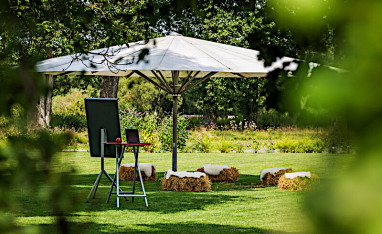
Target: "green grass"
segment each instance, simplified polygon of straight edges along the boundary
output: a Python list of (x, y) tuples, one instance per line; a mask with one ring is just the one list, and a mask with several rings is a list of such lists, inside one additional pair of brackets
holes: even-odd
[[(74, 167), (73, 184), (69, 187), (73, 198), (76, 202), (68, 218), (72, 231), (76, 233), (147, 232), (206, 233), (235, 232), (262, 233), (270, 231), (285, 232), (303, 232), (311, 230), (311, 225), (303, 209), (305, 192), (281, 191), (274, 187), (265, 187), (260, 185), (259, 173), (262, 169), (271, 167), (282, 166), (292, 167), (296, 171), (311, 171), (326, 180), (338, 175), (337, 170), (341, 170), (349, 166), (353, 159), (353, 155), (313, 154), (268, 154), (230, 153), (226, 154), (214, 153), (179, 153), (178, 158), (178, 170), (185, 170), (192, 171), (207, 163), (216, 164), (228, 164), (239, 169), (241, 176), (238, 183), (213, 183), (212, 192), (202, 193), (161, 191), (160, 181), (147, 181), (145, 185), (148, 196), (149, 207), (145, 207), (143, 199), (137, 197), (134, 203), (127, 202), (122, 199), (120, 209), (116, 208), (114, 196), (109, 204), (105, 204), (109, 186), (107, 179), (103, 177), (95, 199), (91, 199), (90, 203), (84, 202), (91, 187), (98, 174), (100, 163), (99, 158), (90, 158), (87, 152), (76, 152), (74, 153), (61, 153), (55, 165), (58, 171), (69, 171)], [(15, 191), (15, 195), (23, 202), (16, 215), (18, 224), (29, 227), (32, 231), (38, 228), (49, 233), (54, 231), (54, 218), (37, 196), (20, 191)], [(158, 179), (162, 177), (165, 171), (171, 167), (171, 153), (150, 154), (140, 153), (140, 162), (151, 162), (157, 166)], [(106, 159), (106, 170), (111, 174), (114, 170), (114, 159)], [(124, 163), (132, 162), (132, 153), (126, 153)], [(123, 182), (127, 191), (127, 183)]]

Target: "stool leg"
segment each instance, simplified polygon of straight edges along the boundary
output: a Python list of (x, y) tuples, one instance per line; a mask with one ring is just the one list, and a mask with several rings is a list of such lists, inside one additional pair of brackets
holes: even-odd
[[(132, 194), (135, 194), (135, 189), (136, 177), (137, 169), (138, 159), (136, 154), (137, 154), (134, 146), (133, 145), (133, 150), (135, 159), (134, 174), (133, 179), (133, 183)], [(132, 197), (132, 204), (134, 201), (134, 197)]]
[(138, 165), (137, 164), (139, 176), (142, 189), (145, 201), (146, 207), (148, 207), (148, 203), (147, 198), (145, 191), (145, 190), (142, 177), (141, 174), (140, 168), (139, 167), (139, 163), (137, 163)]
[[(110, 203), (109, 202), (113, 189), (115, 185), (116, 188), (116, 182), (115, 184), (116, 176), (117, 175), (115, 175), (112, 181), (112, 184), (110, 188), (109, 193), (107, 198), (106, 203)], [(128, 201), (128, 198), (126, 197), (124, 197), (125, 201)], [(122, 191), (121, 187), (120, 189), (119, 189), (121, 193)]]
[[(112, 182), (109, 192), (106, 202), (106, 203), (110, 203), (109, 202), (113, 189), (114, 186), (117, 187), (116, 184), (116, 174), (115, 174), (113, 179), (111, 179), (111, 178), (106, 172), (105, 170), (105, 172), (109, 180)], [(121, 153), (119, 157), (118, 166), (118, 168), (120, 168), (123, 157), (123, 153), (125, 148), (123, 146)], [(124, 197), (125, 201), (128, 201), (127, 197)], [(120, 190), (118, 191), (123, 192), (121, 188), (118, 189)]]
[(117, 192), (116, 190), (117, 194), (117, 208), (119, 208), (119, 159), (117, 147), (116, 145), (116, 183), (117, 189), (116, 187)]

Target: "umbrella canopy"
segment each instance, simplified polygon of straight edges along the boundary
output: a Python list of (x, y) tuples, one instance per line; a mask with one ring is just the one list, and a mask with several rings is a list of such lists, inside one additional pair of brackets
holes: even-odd
[[(212, 76), (219, 77), (263, 77), (276, 68), (282, 68), (284, 62), (291, 62), (296, 59), (285, 57), (277, 60), (269, 67), (264, 66), (264, 62), (258, 58), (259, 51), (202, 40), (183, 36), (179, 34), (158, 38), (151, 39), (147, 42), (143, 41), (136, 42), (121, 46), (115, 46), (91, 51), (87, 54), (76, 54), (53, 58), (42, 61), (37, 64), (37, 71), (43, 73), (57, 75), (64, 73), (107, 76), (127, 76), (133, 71), (140, 71), (145, 75), (149, 77), (155, 77), (151, 71), (161, 71), (164, 77), (172, 77), (171, 71), (180, 71), (180, 77), (186, 77), (190, 71), (199, 72), (196, 78), (203, 77), (210, 72), (217, 72)], [(285, 69), (294, 70), (297, 68), (297, 63), (292, 63)], [(149, 52), (144, 58), (144, 60), (138, 61), (139, 56), (144, 51)], [(135, 74), (132, 76), (141, 76)]]
[(142, 77), (161, 89), (173, 96), (173, 143), (172, 148), (173, 160), (172, 167), (173, 171), (177, 171), (177, 116), (178, 96), (207, 79), (211, 77), (235, 77), (240, 78), (263, 77), (275, 69), (282, 68), (292, 71), (299, 67), (293, 58), (284, 57), (275, 61), (271, 66), (266, 67), (263, 60), (258, 59), (259, 51), (212, 42), (183, 36), (179, 34), (174, 34), (169, 36), (131, 43), (123, 46), (115, 46), (91, 51), (86, 54), (76, 54), (48, 59), (37, 63), (36, 70), (41, 73), (54, 75), (73, 74), (107, 76)]

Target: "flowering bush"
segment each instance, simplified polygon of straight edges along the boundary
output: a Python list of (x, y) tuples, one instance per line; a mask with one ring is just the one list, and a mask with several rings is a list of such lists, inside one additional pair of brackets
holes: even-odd
[(267, 149), (270, 150), (275, 150), (275, 144), (272, 142), (268, 142), (266, 146)]
[(127, 129), (131, 128), (136, 129), (140, 129), (140, 124), (142, 124), (146, 113), (144, 112), (139, 112), (134, 108), (125, 108), (124, 110), (120, 110), (120, 114), (121, 128), (123, 129)]
[(255, 140), (254, 142), (253, 140), (252, 148), (256, 151), (260, 153), (272, 152), (276, 149), (275, 147), (275, 143), (273, 141), (267, 142), (260, 142)]
[(230, 151), (237, 151), (235, 152), (240, 153), (244, 152), (244, 146), (246, 146), (242, 143), (236, 142), (233, 149)]
[(157, 126), (157, 121), (156, 117), (152, 114), (146, 114), (144, 118), (144, 120), (140, 126), (140, 128), (142, 132), (143, 141), (151, 143), (151, 145), (149, 146), (145, 146), (147, 152), (152, 152), (158, 148)]
[[(173, 120), (172, 115), (170, 116), (165, 116), (161, 121), (158, 127), (158, 132), (157, 130), (158, 138), (161, 144), (160, 149), (168, 151), (172, 151), (172, 141), (173, 139), (172, 134)], [(178, 132), (177, 142), (177, 146), (179, 150), (183, 150), (186, 144), (186, 142), (189, 136), (189, 132), (187, 128), (189, 122), (189, 118), (183, 115), (178, 115), (177, 120), (178, 118), (177, 134)]]
[(197, 134), (199, 135), (195, 137), (192, 136), (190, 137), (193, 141), (193, 150), (204, 152), (209, 152), (211, 148), (211, 141), (210, 139), (206, 134), (203, 138), (201, 134)]
[[(126, 108), (120, 111), (121, 127), (124, 128), (130, 128), (139, 129), (141, 133), (141, 138), (146, 142), (151, 143), (151, 146), (147, 146), (146, 149), (148, 152), (152, 152), (157, 149), (160, 142), (160, 147), (162, 150), (171, 151), (172, 149), (172, 116), (166, 116), (158, 123), (157, 119), (154, 115), (143, 112), (139, 112), (134, 108)], [(187, 130), (189, 119), (188, 117), (182, 115), (178, 115), (178, 149), (182, 150), (185, 146), (187, 139), (188, 139), (189, 131)], [(122, 139), (126, 140), (124, 135)]]
[[(151, 143), (151, 146), (145, 146), (146, 150), (150, 152), (154, 151), (157, 147), (157, 139), (156, 135), (157, 121), (154, 115), (147, 114), (144, 112), (139, 112), (134, 108), (127, 108), (120, 110), (120, 114), (121, 128), (124, 129), (128, 129), (132, 128), (135, 129), (139, 129), (141, 133), (140, 140)], [(124, 133), (122, 135), (123, 140), (126, 141), (126, 137)]]

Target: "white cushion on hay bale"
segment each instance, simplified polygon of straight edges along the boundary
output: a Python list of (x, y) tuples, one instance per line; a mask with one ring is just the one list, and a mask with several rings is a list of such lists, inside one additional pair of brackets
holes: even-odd
[(177, 191), (186, 191), (201, 192), (205, 192), (210, 191), (211, 183), (209, 179), (205, 173), (199, 172), (193, 172), (179, 171), (175, 172), (169, 169), (165, 172), (165, 176), (161, 179), (162, 185), (162, 190)]
[(273, 167), (275, 168), (271, 168), (263, 169), (260, 173), (261, 184), (264, 185), (278, 186), (277, 185), (279, 180), (281, 176), (288, 172), (292, 172), (294, 171), (290, 168), (284, 167)]
[[(156, 180), (156, 168), (154, 164), (150, 163), (139, 163), (139, 166), (143, 180)], [(133, 163), (129, 163), (131, 164), (124, 164), (120, 166), (119, 173), (119, 179), (122, 180), (132, 181), (134, 176), (134, 170), (135, 164)], [(136, 175), (136, 179), (139, 180), (138, 173)]]
[(319, 177), (316, 175), (309, 172), (296, 172), (292, 173), (285, 173), (285, 175), (281, 176), (281, 177), (278, 184), (278, 188), (282, 190), (311, 190), (315, 185), (319, 183)]
[(198, 172), (203, 172), (207, 174), (209, 178), (212, 182), (235, 182), (239, 180), (239, 176), (240, 176), (238, 169), (237, 169), (233, 167), (229, 167), (227, 164), (223, 165), (215, 165), (207, 164), (200, 167), (202, 168), (197, 169)]

